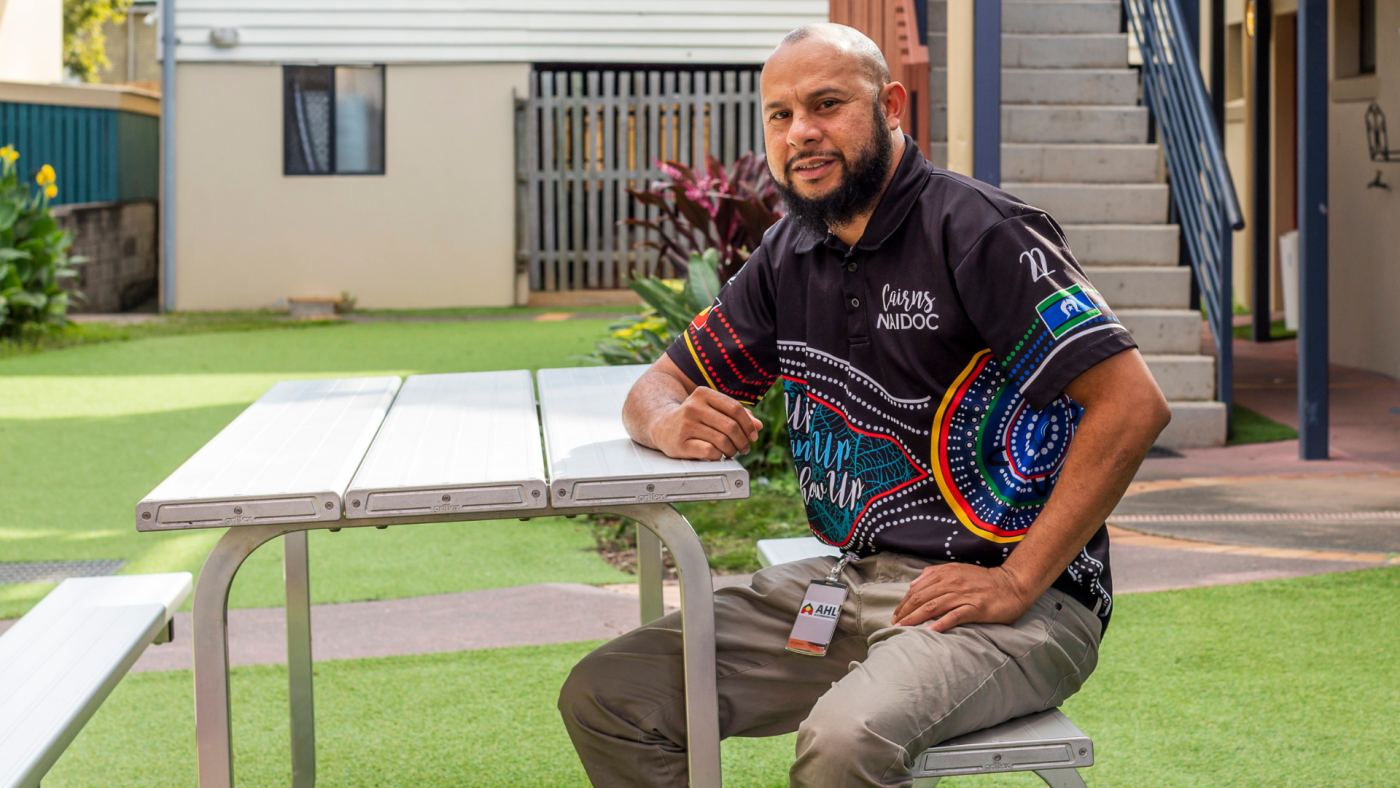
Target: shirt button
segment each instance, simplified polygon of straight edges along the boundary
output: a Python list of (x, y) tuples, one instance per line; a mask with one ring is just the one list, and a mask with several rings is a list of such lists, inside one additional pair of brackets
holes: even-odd
[(860, 305), (860, 302), (858, 298), (851, 298), (851, 306), (857, 309)]
[(857, 263), (853, 262), (849, 262), (847, 266), (847, 270), (851, 272), (855, 272), (858, 267)]

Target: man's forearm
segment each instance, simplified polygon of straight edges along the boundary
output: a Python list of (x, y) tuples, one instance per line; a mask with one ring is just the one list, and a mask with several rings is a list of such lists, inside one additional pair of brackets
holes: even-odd
[(679, 406), (686, 399), (687, 393), (683, 385), (673, 377), (665, 373), (649, 370), (640, 377), (634, 385), (625, 403), (622, 416), (624, 425), (633, 441), (653, 449), (660, 449), (651, 434), (651, 427), (663, 414)]

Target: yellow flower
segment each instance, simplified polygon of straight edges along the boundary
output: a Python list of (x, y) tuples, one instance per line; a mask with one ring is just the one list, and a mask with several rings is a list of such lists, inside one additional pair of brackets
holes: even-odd
[(8, 145), (0, 149), (0, 159), (4, 160), (6, 164), (13, 164), (19, 157), (18, 152), (11, 146)]
[(54, 183), (56, 179), (56, 175), (54, 170), (51, 165), (45, 164), (36, 176), (36, 182), (42, 186), (48, 186)]
[(58, 192), (58, 188), (54, 184), (49, 184), (45, 189), (44, 193), (47, 198), (51, 199), (57, 196)]

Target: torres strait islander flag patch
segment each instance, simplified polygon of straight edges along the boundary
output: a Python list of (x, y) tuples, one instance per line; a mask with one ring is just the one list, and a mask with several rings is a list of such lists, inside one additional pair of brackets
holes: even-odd
[(1058, 290), (1038, 303), (1036, 309), (1054, 339), (1059, 339), (1075, 327), (1102, 314), (1097, 304), (1103, 302), (1096, 290), (1076, 284), (1068, 288)]

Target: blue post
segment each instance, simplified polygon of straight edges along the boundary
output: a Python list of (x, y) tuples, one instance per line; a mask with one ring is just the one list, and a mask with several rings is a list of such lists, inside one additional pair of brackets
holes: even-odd
[(993, 186), (1000, 186), (1001, 180), (1001, 0), (974, 0), (974, 48), (973, 177)]
[(1272, 0), (1253, 0), (1254, 14), (1253, 44), (1251, 50), (1251, 110), (1253, 122), (1252, 159), (1252, 272), (1253, 282), (1251, 298), (1252, 304), (1251, 338), (1255, 342), (1268, 342), (1271, 338), (1270, 299), (1271, 291), (1271, 255), (1274, 242), (1271, 208), (1272, 189), (1270, 171), (1272, 161), (1271, 90)]
[(1298, 377), (1300, 458), (1309, 461), (1329, 458), (1328, 325), (1328, 6), (1327, 0), (1299, 0), (1297, 15), (1297, 161), (1299, 256), (1299, 304)]
[(1217, 324), (1214, 329), (1217, 340), (1217, 400), (1226, 405), (1226, 415), (1227, 437), (1233, 434), (1233, 243), (1232, 235), (1233, 223), (1227, 212), (1223, 210), (1219, 218), (1220, 226), (1220, 258), (1218, 302), (1216, 306)]

